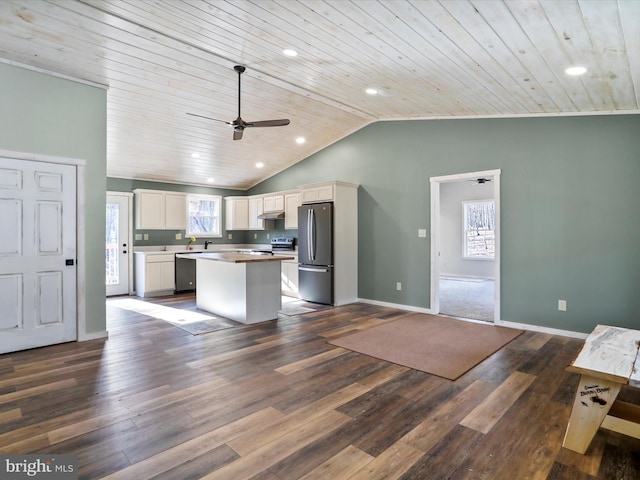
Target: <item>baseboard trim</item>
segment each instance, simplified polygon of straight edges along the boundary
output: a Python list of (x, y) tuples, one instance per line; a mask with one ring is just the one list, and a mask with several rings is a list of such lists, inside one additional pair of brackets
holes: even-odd
[(78, 341), (83, 342), (81, 341), (86, 341), (104, 338), (108, 338), (108, 331), (104, 331), (79, 333), (78, 337)]
[[(500, 321), (494, 323), (495, 325), (524, 330), (555, 335), (581, 339), (586, 339), (589, 334), (566, 330), (552, 328), (528, 324), (500, 320)], [(384, 307), (395, 308), (415, 312), (430, 314), (434, 314), (430, 308), (421, 307), (417, 307), (406, 305), (360, 298), (357, 300), (362, 303), (370, 304)], [(490, 322), (482, 322), (478, 321), (478, 323), (491, 324)], [(470, 320), (475, 322), (473, 319)]]
[(433, 311), (431, 309), (423, 307), (418, 307), (406, 305), (367, 299), (360, 298), (356, 301), (363, 303), (369, 304), (391, 308), (395, 308), (420, 313), (433, 314)]
[(500, 320), (496, 325), (513, 328), (549, 334), (563, 336), (580, 339), (585, 339), (590, 335), (585, 333), (572, 331), (540, 326)]

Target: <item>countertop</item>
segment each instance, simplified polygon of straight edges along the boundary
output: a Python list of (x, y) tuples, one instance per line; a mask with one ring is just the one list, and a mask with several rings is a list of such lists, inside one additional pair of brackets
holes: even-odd
[(240, 263), (263, 262), (275, 261), (292, 260), (296, 258), (293, 256), (271, 255), (264, 255), (237, 252), (185, 253), (177, 253), (176, 258), (183, 258), (200, 259), (225, 262), (234, 263)]

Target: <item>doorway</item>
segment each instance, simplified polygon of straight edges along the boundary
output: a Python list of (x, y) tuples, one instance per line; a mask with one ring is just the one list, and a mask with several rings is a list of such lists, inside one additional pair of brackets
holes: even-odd
[(106, 238), (105, 251), (106, 273), (106, 295), (110, 296), (130, 294), (133, 282), (132, 275), (132, 237), (131, 233), (132, 217), (132, 194), (124, 192), (107, 192), (106, 209)]
[(434, 314), (439, 313), (466, 319), (499, 323), (500, 316), (500, 170), (488, 170), (431, 178), (431, 309)]

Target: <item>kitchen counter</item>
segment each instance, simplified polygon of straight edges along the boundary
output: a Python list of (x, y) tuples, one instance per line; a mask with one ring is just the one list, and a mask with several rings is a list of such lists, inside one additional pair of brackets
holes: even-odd
[(199, 309), (246, 324), (250, 324), (277, 319), (281, 304), (281, 261), (296, 258), (292, 256), (264, 255), (230, 251), (224, 252), (177, 254), (176, 256), (196, 259), (196, 304)]
[(281, 255), (257, 254), (249, 253), (228, 251), (230, 252), (216, 252), (206, 253), (202, 252), (194, 253), (176, 253), (176, 257), (181, 258), (188, 258), (204, 260), (209, 260), (221, 262), (240, 263), (263, 262), (271, 262), (296, 259), (294, 256)]

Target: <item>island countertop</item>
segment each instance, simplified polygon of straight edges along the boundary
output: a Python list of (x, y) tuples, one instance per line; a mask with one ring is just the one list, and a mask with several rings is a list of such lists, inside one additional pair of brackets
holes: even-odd
[(266, 255), (235, 252), (212, 252), (210, 253), (192, 253), (176, 254), (176, 258), (186, 258), (208, 260), (232, 263), (241, 263), (264, 262), (291, 260), (296, 258), (292, 256), (274, 255)]

